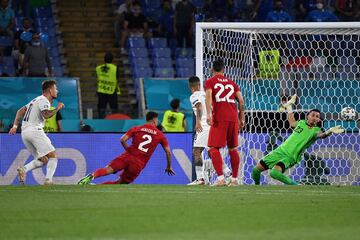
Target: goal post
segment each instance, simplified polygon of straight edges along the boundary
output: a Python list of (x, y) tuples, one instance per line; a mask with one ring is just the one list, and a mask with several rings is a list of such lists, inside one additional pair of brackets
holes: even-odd
[[(217, 59), (222, 59), (225, 64), (225, 75), (232, 79), (239, 85), (245, 100), (246, 114), (246, 127), (239, 137), (240, 142), (239, 151), (241, 158), (241, 181), (245, 184), (252, 184), (251, 175), (251, 169), (266, 153), (282, 143), (291, 132), (286, 114), (280, 107), (281, 99), (285, 100), (295, 93), (298, 97), (294, 112), (297, 120), (304, 119), (307, 111), (314, 108), (319, 109), (322, 113), (324, 129), (338, 124), (346, 128), (346, 133), (339, 135), (335, 135), (323, 140), (319, 140), (307, 150), (300, 165), (291, 169), (286, 173), (296, 180), (307, 183), (324, 184), (360, 185), (360, 152), (359, 121), (343, 121), (340, 117), (341, 108), (350, 107), (360, 113), (360, 22), (302, 23), (238, 23), (198, 22), (196, 26), (196, 74), (202, 82), (211, 77), (211, 63)], [(264, 173), (263, 183), (271, 184), (275, 183)]]

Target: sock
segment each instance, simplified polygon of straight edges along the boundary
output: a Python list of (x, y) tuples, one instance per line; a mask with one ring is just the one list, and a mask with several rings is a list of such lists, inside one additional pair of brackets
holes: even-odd
[(209, 184), (210, 181), (209, 176), (209, 171), (213, 168), (211, 159), (208, 159), (203, 161), (203, 175), (205, 183), (205, 184)]
[(107, 170), (104, 168), (100, 168), (98, 169), (92, 174), (94, 178), (94, 179), (100, 177), (108, 175)]
[(226, 177), (230, 177), (231, 175), (231, 170), (230, 169), (225, 162), (226, 161), (223, 161), (222, 166), (223, 172)]
[(119, 184), (119, 183), (118, 179), (117, 181), (107, 181), (100, 184)]
[(275, 179), (276, 179), (285, 184), (290, 185), (298, 185), (298, 183), (294, 181), (290, 178), (287, 176), (283, 174), (278, 170), (274, 168), (270, 171), (270, 176)]
[(260, 184), (261, 171), (255, 166), (252, 171), (252, 178), (257, 186), (258, 185)]
[(203, 170), (203, 166), (195, 166), (196, 178), (197, 179), (203, 179), (204, 177)]
[(240, 160), (239, 154), (237, 150), (238, 149), (233, 149), (229, 151), (230, 159), (232, 170), (232, 176), (233, 178), (237, 178), (238, 176)]
[(219, 175), (217, 178), (217, 180), (224, 180), (224, 175)]
[(52, 181), (53, 176), (55, 172), (57, 166), (58, 160), (57, 158), (49, 158), (49, 162), (48, 160), (47, 166), (46, 179), (50, 179), (48, 180)]
[(215, 170), (217, 174), (217, 176), (219, 176), (223, 175), (222, 165), (222, 161), (223, 162), (220, 154), (219, 149), (215, 148), (212, 148), (209, 150), (212, 162)]
[(35, 159), (34, 159), (23, 167), (24, 171), (27, 172), (32, 170), (43, 166), (43, 162), (39, 161), (41, 160)]

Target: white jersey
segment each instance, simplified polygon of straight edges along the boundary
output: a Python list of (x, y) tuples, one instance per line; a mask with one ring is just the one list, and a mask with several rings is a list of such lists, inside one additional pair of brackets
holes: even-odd
[(202, 105), (202, 112), (201, 125), (203, 129), (208, 129), (211, 127), (207, 124), (206, 115), (205, 94), (205, 92), (203, 91), (196, 91), (190, 96), (190, 100), (194, 114), (197, 115), (196, 111), (196, 105), (199, 103), (203, 104)]
[(42, 95), (37, 97), (30, 102), (26, 105), (26, 112), (23, 119), (22, 124), (22, 133), (23, 131), (36, 130), (42, 130), (44, 126), (45, 122), (45, 118), (43, 116), (41, 112), (44, 110), (49, 110), (51, 105), (49, 101), (45, 96)]

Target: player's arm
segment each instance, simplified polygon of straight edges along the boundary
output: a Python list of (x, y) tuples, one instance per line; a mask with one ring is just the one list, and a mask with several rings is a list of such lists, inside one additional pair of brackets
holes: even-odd
[(166, 139), (165, 138), (161, 144), (166, 154), (167, 166), (165, 170), (165, 174), (166, 173), (170, 176), (175, 175), (175, 173), (172, 169), (171, 160), (171, 153), (170, 148)]
[(23, 118), (25, 114), (27, 109), (26, 106), (21, 107), (23, 108), (18, 109), (18, 110), (15, 117), (13, 124), (13, 127), (9, 130), (9, 134), (14, 135), (16, 133), (17, 129), (20, 119), (22, 119)]
[(211, 109), (212, 103), (212, 89), (206, 89), (206, 100), (205, 102), (207, 114), (207, 123), (210, 125), (212, 125), (212, 113)]
[(289, 123), (292, 128), (295, 128), (296, 126), (296, 121), (294, 115), (295, 114), (291, 111), (292, 112), (288, 112), (287, 115)]
[(324, 132), (321, 131), (317, 133), (317, 138), (321, 138), (322, 139), (327, 137), (333, 134), (333, 133), (337, 134), (344, 133), (345, 130), (339, 125), (336, 126), (329, 129)]
[(235, 96), (238, 102), (239, 118), (239, 129), (242, 129), (245, 125), (245, 104), (244, 99), (242, 95), (241, 91), (237, 91)]
[(60, 102), (59, 102), (58, 106), (54, 109), (50, 110), (49, 109), (43, 110), (41, 112), (43, 117), (46, 119), (50, 118), (55, 115), (58, 111), (64, 107), (64, 104)]
[(196, 120), (195, 131), (198, 132), (202, 132), (203, 130), (202, 126), (201, 125), (201, 120), (203, 111), (203, 107), (201, 103), (202, 102), (198, 102), (195, 106), (196, 110)]
[(298, 95), (294, 94), (287, 103), (283, 104), (283, 107), (286, 109), (288, 114), (287, 115), (289, 123), (292, 128), (295, 128), (296, 126), (296, 122), (293, 111), (292, 112), (292, 108), (296, 101), (297, 96)]
[(123, 135), (120, 140), (121, 144), (125, 150), (129, 148), (129, 144), (128, 146), (127, 141), (130, 137), (127, 133)]

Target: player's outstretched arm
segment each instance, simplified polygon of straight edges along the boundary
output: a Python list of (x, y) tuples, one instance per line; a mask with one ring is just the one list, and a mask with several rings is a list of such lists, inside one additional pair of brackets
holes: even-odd
[(293, 95), (289, 101), (282, 106), (287, 110), (287, 115), (289, 123), (292, 128), (295, 128), (296, 126), (296, 121), (293, 113), (292, 108), (296, 101), (297, 95), (295, 95), (297, 94)]
[(163, 145), (164, 150), (166, 154), (167, 164), (167, 168), (166, 166), (165, 173), (166, 173), (170, 176), (176, 175), (174, 174), (176, 173), (172, 170), (171, 163), (171, 152), (169, 146), (164, 147)]
[(317, 138), (325, 138), (329, 136), (334, 133), (337, 134), (343, 133), (346, 131), (339, 125), (336, 126), (331, 128), (330, 128), (324, 132), (321, 132), (317, 134)]
[(9, 134), (12, 135), (14, 135), (16, 133), (17, 129), (20, 119), (22, 119), (23, 118), (25, 114), (27, 109), (25, 105), (24, 107), (21, 108), (17, 111), (14, 122), (13, 123), (13, 127), (9, 130)]

